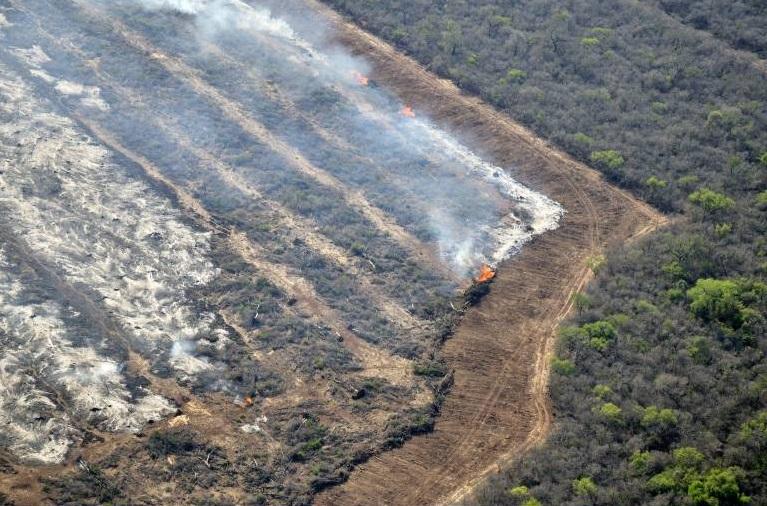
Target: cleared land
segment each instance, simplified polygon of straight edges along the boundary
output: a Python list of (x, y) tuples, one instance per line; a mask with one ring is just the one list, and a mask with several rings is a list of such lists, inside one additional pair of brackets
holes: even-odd
[(374, 63), (372, 78), (394, 88), (410, 104), (456, 130), (470, 134), (471, 143), (501, 166), (514, 167), (513, 176), (561, 203), (568, 211), (559, 229), (541, 236), (501, 267), (488, 297), (465, 315), (454, 336), (445, 345), (443, 352), (456, 380), (443, 406), (433, 433), (408, 441), (403, 447), (378, 456), (359, 467), (345, 484), (324, 493), (316, 500), (316, 504), (447, 504), (461, 499), (486, 475), (544, 439), (552, 422), (546, 388), (551, 354), (558, 324), (571, 310), (571, 295), (581, 289), (591, 276), (586, 261), (602, 252), (605, 247), (644, 234), (666, 222), (664, 217), (642, 202), (603, 181), (596, 171), (576, 162), (477, 99), (463, 95), (452, 83), (439, 79), (385, 43), (344, 20), (316, 2), (313, 7), (333, 20), (340, 41)]
[[(312, 8), (335, 24), (341, 44), (372, 62), (371, 86), (291, 32), (282, 22), (255, 10), (237, 11), (246, 22), (207, 39), (193, 14), (87, 1), (0, 0), (3, 15), (0, 83), (4, 172), (0, 172), (2, 298), (15, 317), (3, 322), (3, 337), (23, 351), (5, 366), (15, 390), (0, 390), (11, 428), (0, 454), (0, 489), (20, 505), (126, 497), (149, 503), (178, 503), (193, 500), (307, 502), (318, 491), (327, 490), (316, 501), (329, 504), (421, 504), (457, 499), (496, 465), (544, 437), (551, 420), (546, 395), (549, 356), (557, 323), (568, 313), (571, 295), (590, 278), (585, 262), (612, 241), (622, 241), (662, 224), (663, 218), (503, 117), (313, 2)], [(445, 331), (464, 308), (458, 291), (478, 262), (501, 256), (536, 235), (517, 257), (502, 265), (488, 298), (465, 313), (455, 335), (440, 348)], [(435, 431), (388, 453), (383, 451), (429, 429), (444, 388), (454, 381)], [(471, 237), (468, 264), (455, 244)], [(561, 208), (567, 210), (558, 229), (551, 231)], [(364, 67), (361, 61), (343, 57), (343, 64)], [(348, 470), (366, 460), (343, 486)], [(55, 346), (42, 346), (54, 330)], [(53, 361), (55, 370), (33, 367)]]

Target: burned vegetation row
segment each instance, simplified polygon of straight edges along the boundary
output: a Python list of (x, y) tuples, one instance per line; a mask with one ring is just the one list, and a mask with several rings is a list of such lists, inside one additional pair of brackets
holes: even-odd
[(283, 20), (241, 2), (179, 3), (167, 10), (162, 2), (27, 1), (0, 1), (0, 116), (1, 283), (0, 342), (4, 351), (0, 392), (0, 420), (9, 428), (0, 439), (3, 489), (59, 503), (117, 502), (128, 497), (151, 503), (184, 495), (202, 501), (209, 499), (305, 503), (313, 492), (344, 479), (350, 468), (376, 452), (430, 428), (451, 378), (437, 351), (466, 306), (486, 290), (495, 266), (536, 235), (555, 228), (564, 210), (556, 203), (516, 182), (504, 169), (485, 162), (456, 139), (365, 77), (365, 63), (312, 35), (310, 43)]

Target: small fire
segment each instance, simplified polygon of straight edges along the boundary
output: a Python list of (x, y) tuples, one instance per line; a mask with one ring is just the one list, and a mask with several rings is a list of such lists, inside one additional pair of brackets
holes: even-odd
[(488, 282), (494, 278), (496, 274), (495, 270), (493, 270), (488, 264), (483, 264), (480, 269), (479, 274), (474, 280), (478, 283), (484, 283)]
[(254, 403), (254, 401), (252, 397), (248, 396), (246, 397), (245, 397), (243, 401), (243, 405), (247, 407), (248, 406), (252, 406)]
[(352, 74), (356, 82), (361, 86), (368, 86), (369, 84), (369, 78), (361, 73), (357, 71), (353, 71)]
[(401, 113), (402, 115), (409, 118), (414, 118), (417, 116), (416, 115), (412, 107), (408, 105), (406, 105), (402, 108)]

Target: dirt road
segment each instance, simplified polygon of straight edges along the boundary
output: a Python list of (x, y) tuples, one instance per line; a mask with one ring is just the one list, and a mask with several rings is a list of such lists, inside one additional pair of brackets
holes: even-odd
[(481, 480), (547, 437), (552, 421), (547, 385), (557, 326), (571, 311), (573, 294), (582, 289), (591, 277), (587, 259), (602, 252), (605, 247), (651, 231), (667, 220), (644, 203), (605, 182), (600, 174), (567, 156), (476, 98), (463, 95), (452, 83), (439, 79), (386, 44), (344, 20), (318, 2), (310, 5), (331, 19), (338, 29), (340, 42), (373, 62), (372, 78), (392, 88), (420, 114), (424, 114), (468, 138), (468, 143), (500, 166), (509, 168), (514, 178), (562, 203), (567, 211), (560, 228), (540, 237), (500, 268), (490, 295), (467, 314), (452, 339), (447, 342), (442, 353), (455, 374), (455, 384), (444, 404), (433, 434), (415, 438), (398, 449), (379, 455), (357, 469), (345, 484), (322, 493), (315, 502), (320, 505), (404, 505), (451, 504), (467, 496)]

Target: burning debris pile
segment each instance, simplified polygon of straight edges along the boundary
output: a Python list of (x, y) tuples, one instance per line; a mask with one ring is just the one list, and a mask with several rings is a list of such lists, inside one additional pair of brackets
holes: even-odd
[(412, 107), (408, 105), (404, 105), (406, 106), (403, 106), (400, 112), (402, 116), (406, 117), (407, 118), (413, 118), (417, 117)]
[(486, 283), (492, 280), (496, 276), (496, 271), (487, 264), (483, 264), (480, 268), (479, 274), (476, 276), (475, 281), (477, 283)]

